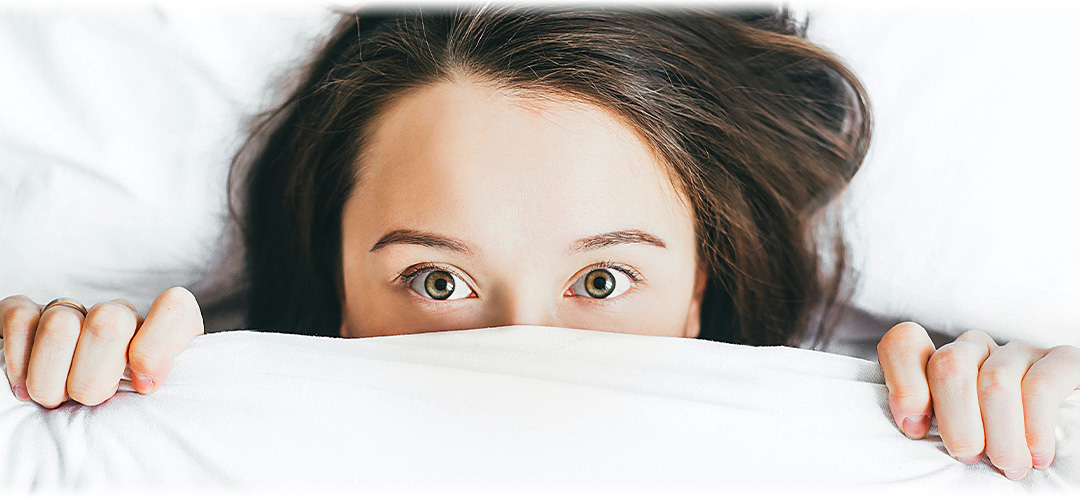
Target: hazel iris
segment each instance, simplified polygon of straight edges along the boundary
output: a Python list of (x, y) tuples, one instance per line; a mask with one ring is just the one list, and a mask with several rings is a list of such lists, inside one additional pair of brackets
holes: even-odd
[(606, 269), (597, 269), (588, 273), (585, 278), (585, 288), (587, 293), (594, 298), (606, 298), (615, 290), (615, 279), (611, 272)]
[(431, 298), (438, 300), (444, 300), (450, 297), (453, 293), (455, 286), (453, 277), (450, 273), (443, 271), (433, 271), (425, 278), (425, 290)]

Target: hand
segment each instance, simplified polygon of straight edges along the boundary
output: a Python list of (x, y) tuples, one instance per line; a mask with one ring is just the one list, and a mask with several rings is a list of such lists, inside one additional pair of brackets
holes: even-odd
[(908, 322), (897, 325), (888, 331), (877, 346), (879, 359), (889, 391), (889, 405), (897, 426), (911, 439), (921, 439), (928, 432), (931, 414), (936, 414), (939, 432), (949, 453), (962, 462), (972, 464), (981, 460), (983, 452), (1010, 479), (1022, 479), (1032, 467), (1043, 470), (1054, 460), (1056, 443), (1055, 432), (1061, 402), (1080, 386), (1080, 349), (1070, 346), (1041, 349), (1017, 341), (999, 347), (985, 332), (971, 330), (936, 350), (925, 329), (914, 323)]
[(154, 393), (171, 371), (174, 357), (184, 350), (194, 337), (203, 333), (203, 320), (195, 297), (186, 289), (177, 287), (165, 291), (157, 297), (144, 321), (128, 301), (121, 299), (100, 303), (89, 309), (87, 315), (72, 307), (55, 306), (42, 313), (43, 307), (24, 296), (11, 296), (0, 301), (0, 336), (3, 340), (8, 380), (17, 399), (34, 401), (47, 408), (55, 408), (70, 398), (85, 405), (96, 405), (115, 395), (126, 366), (130, 368), (132, 385), (141, 394)]

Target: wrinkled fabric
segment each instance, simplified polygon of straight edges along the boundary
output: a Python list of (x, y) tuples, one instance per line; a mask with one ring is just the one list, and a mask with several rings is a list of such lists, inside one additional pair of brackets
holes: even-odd
[(640, 491), (644, 488), (804, 487), (982, 491), (1004, 493), (1016, 491), (1065, 492), (1080, 490), (1080, 395), (1074, 393), (1061, 406), (1057, 458), (1048, 471), (1033, 471), (1022, 482), (1008, 480), (987, 461), (969, 467), (949, 457), (934, 426), (926, 439), (913, 442), (902, 435), (890, 419), (881, 371), (873, 361), (783, 346), (760, 348), (689, 339), (641, 336), (534, 326), (511, 327), (362, 339), (338, 339), (255, 332), (226, 332), (199, 337), (176, 361), (173, 373), (156, 394), (141, 396), (125, 380), (118, 395), (94, 408), (69, 402), (54, 410), (18, 401), (6, 390), (0, 394), (0, 487), (15, 490), (139, 487), (234, 487), (257, 490), (282, 487), (417, 488), (598, 488)]

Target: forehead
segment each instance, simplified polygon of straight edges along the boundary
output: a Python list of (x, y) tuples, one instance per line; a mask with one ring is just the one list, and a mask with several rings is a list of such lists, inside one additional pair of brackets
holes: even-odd
[(510, 239), (527, 244), (544, 244), (617, 229), (635, 228), (655, 230), (663, 239), (692, 226), (691, 211), (672, 185), (666, 169), (633, 130), (608, 113), (596, 107), (568, 100), (524, 98), (507, 94), (492, 86), (471, 82), (445, 82), (419, 89), (394, 100), (372, 124), (360, 168), (360, 179), (353, 199), (366, 205), (369, 220), (383, 230), (405, 227), (459, 233), (477, 241)]

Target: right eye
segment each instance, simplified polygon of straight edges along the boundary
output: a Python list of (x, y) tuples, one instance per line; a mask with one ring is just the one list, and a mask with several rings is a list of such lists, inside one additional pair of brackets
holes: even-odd
[(616, 298), (630, 289), (634, 280), (621, 270), (614, 268), (600, 267), (592, 270), (577, 280), (572, 286), (570, 292), (573, 296), (588, 297), (599, 299)]
[(409, 286), (415, 292), (426, 298), (439, 301), (464, 299), (474, 295), (472, 290), (465, 281), (453, 273), (442, 269), (433, 269), (420, 272), (411, 278)]

